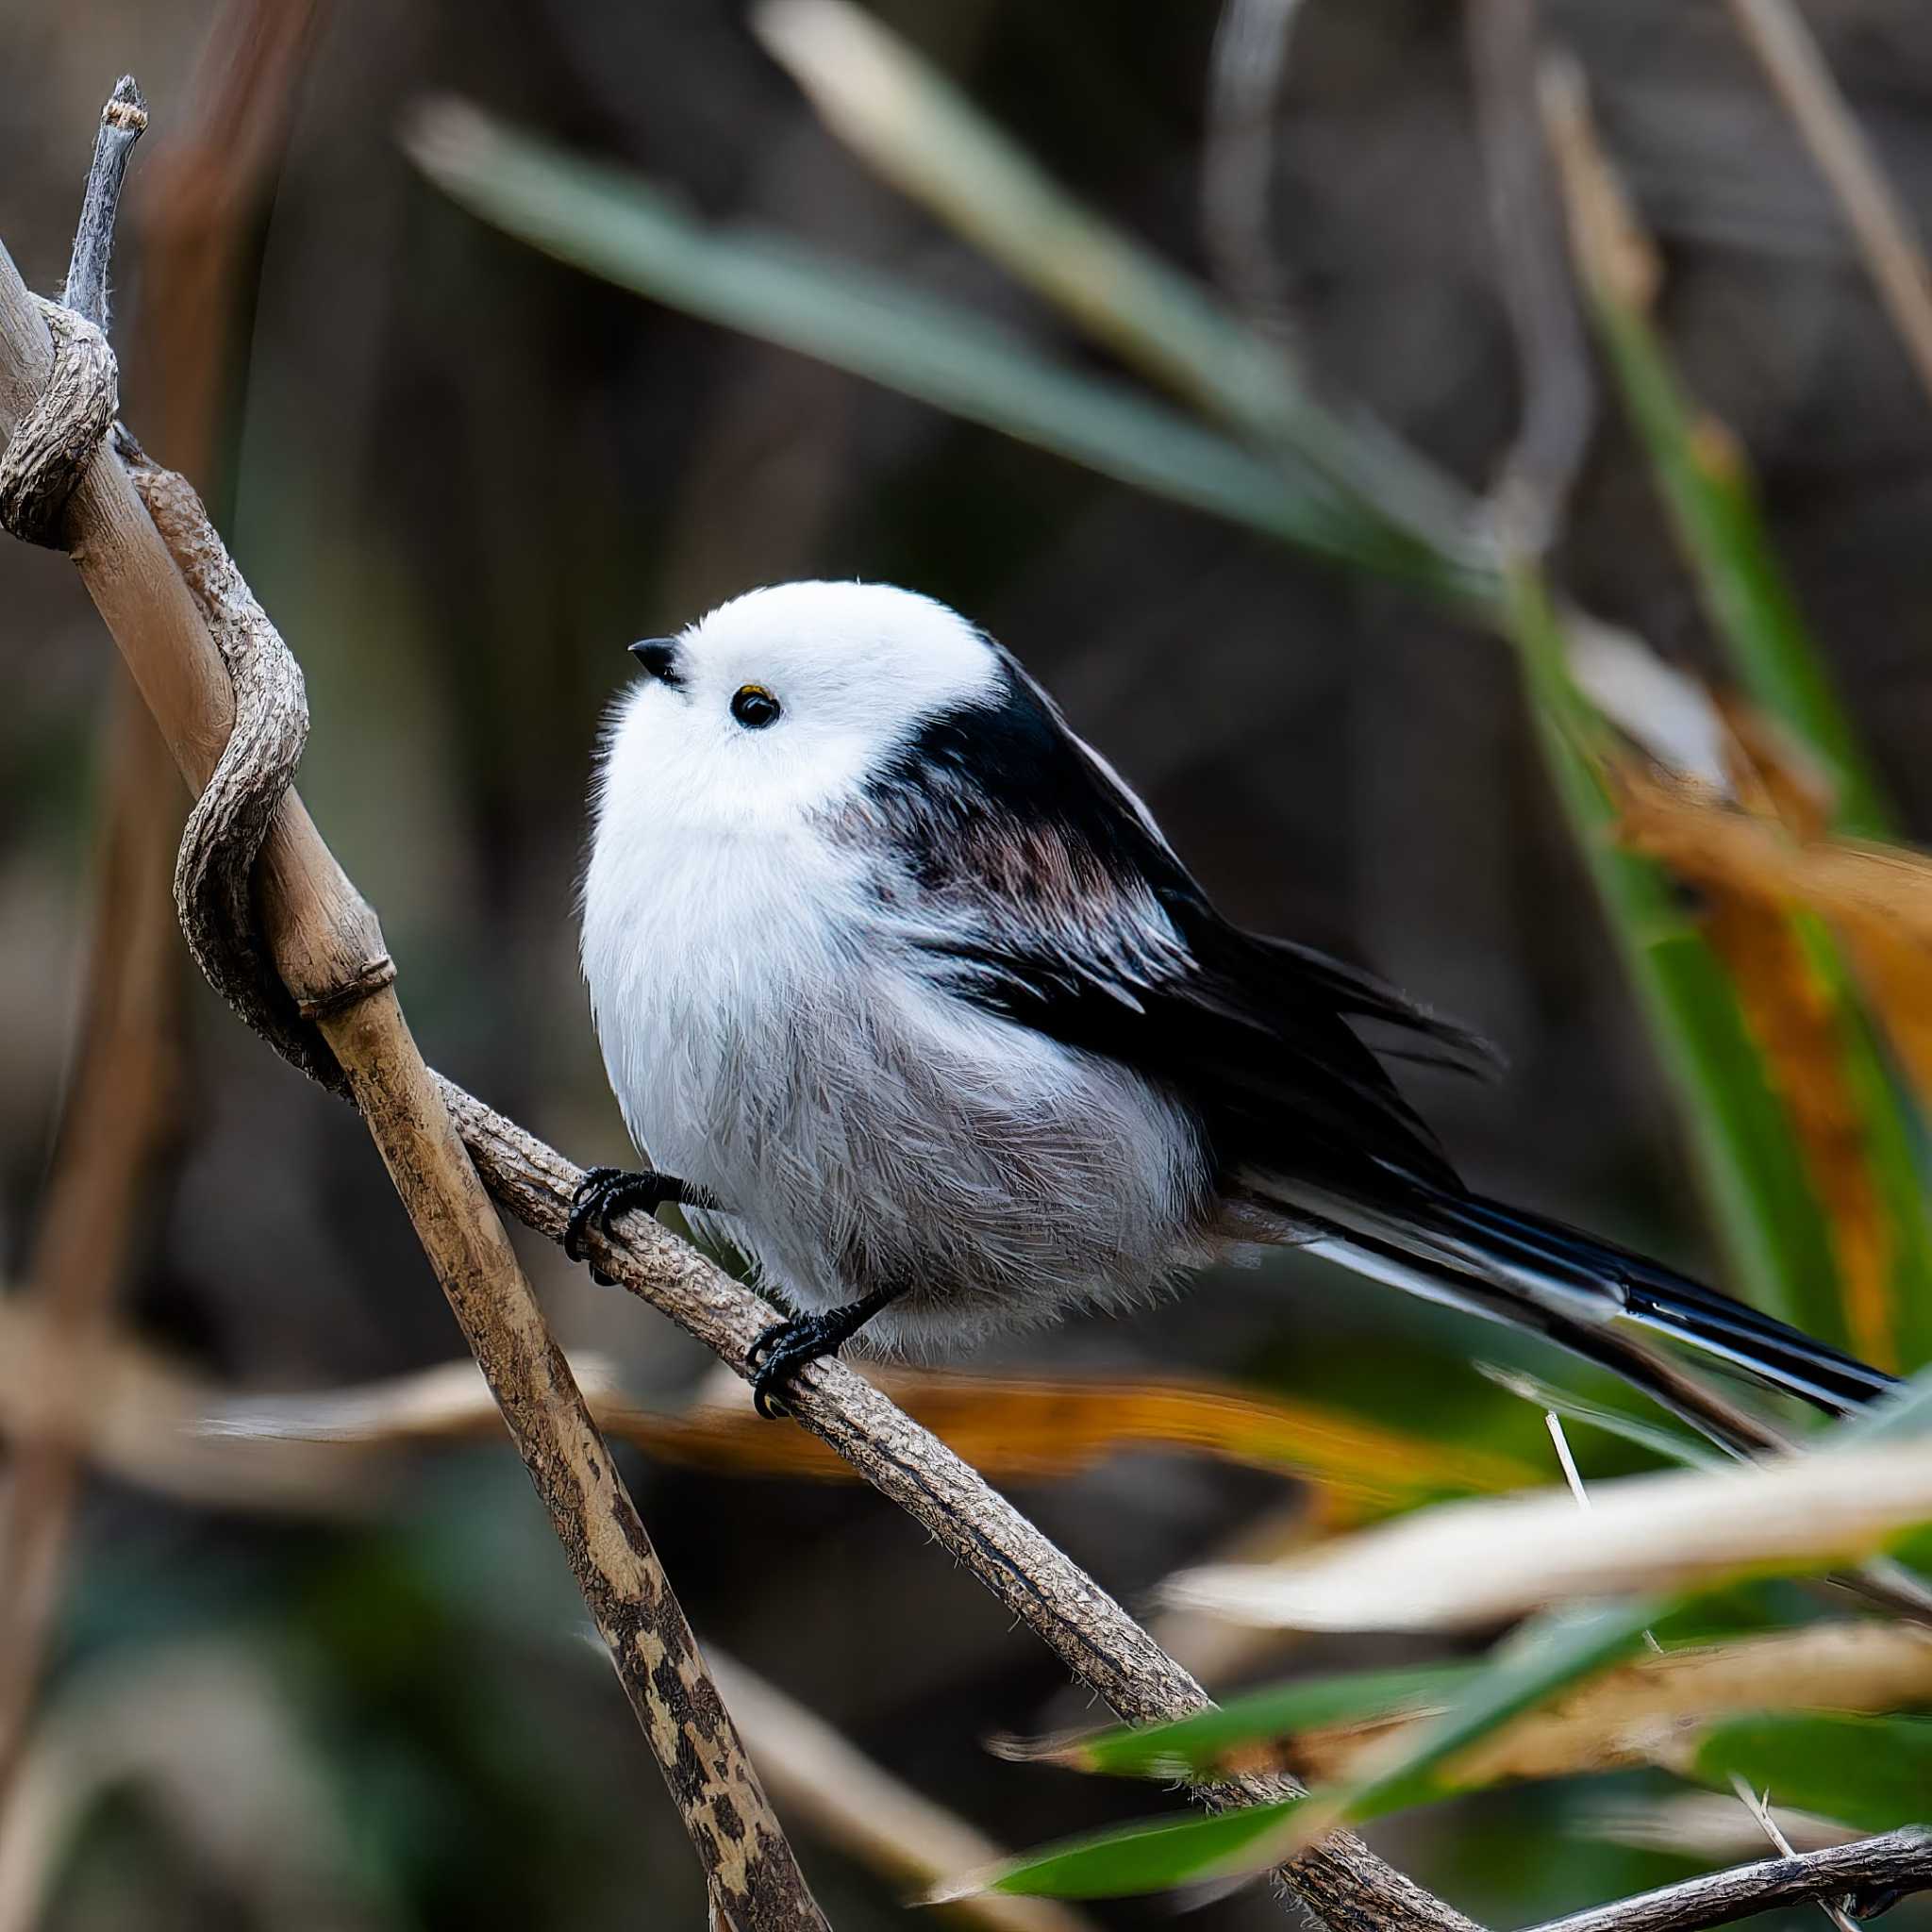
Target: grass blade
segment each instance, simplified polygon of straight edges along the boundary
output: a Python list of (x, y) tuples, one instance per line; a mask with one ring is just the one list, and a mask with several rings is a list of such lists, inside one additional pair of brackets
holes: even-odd
[(1260, 1874), (1337, 1825), (1365, 1821), (1449, 1794), (1453, 1787), (1440, 1775), (1445, 1765), (1521, 1714), (1637, 1645), (1655, 1609), (1649, 1605), (1622, 1604), (1570, 1610), (1537, 1619), (1498, 1647), (1490, 1661), (1468, 1676), (1449, 1709), (1418, 1738), (1406, 1740), (1397, 1760), (1354, 1787), (1207, 1817), (1135, 1824), (1057, 1844), (971, 1874), (929, 1895), (932, 1903), (986, 1890), (1063, 1898), (1112, 1897)]
[(1478, 1664), (1445, 1663), (1358, 1672), (1274, 1685), (1229, 1699), (1217, 1707), (1169, 1724), (1113, 1726), (1078, 1739), (1006, 1754), (1102, 1774), (1166, 1779), (1193, 1777), (1227, 1771), (1232, 1754), (1310, 1728), (1346, 1723), (1369, 1723), (1442, 1702), (1463, 1689), (1481, 1668)]

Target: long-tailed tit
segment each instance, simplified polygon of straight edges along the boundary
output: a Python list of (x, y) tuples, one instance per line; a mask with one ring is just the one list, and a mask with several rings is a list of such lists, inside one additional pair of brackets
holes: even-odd
[(576, 1201), (569, 1246), (620, 1209), (679, 1200), (701, 1233), (740, 1250), (759, 1283), (799, 1312), (761, 1339), (756, 1393), (763, 1413), (789, 1375), (861, 1327), (911, 1344), (1044, 1320), (1076, 1303), (1116, 1308), (1144, 1301), (1188, 1272), (1262, 1243), (1292, 1243), (1417, 1293), (1547, 1334), (1672, 1398), (1608, 1341), (1616, 1323), (1660, 1331), (1836, 1413), (1882, 1392), (1889, 1378), (1731, 1299), (1624, 1250), (1469, 1191), (1357, 1029), (1367, 1023), (1420, 1057), (1466, 1056), (1471, 1039), (1371, 977), (1302, 946), (1240, 930), (1215, 911), (1142, 805), (1002, 647), (940, 603), (889, 586), (806, 581), (741, 595), (675, 637), (631, 646), (647, 675), (620, 705), (601, 759), (583, 908), (582, 961), (609, 1077), (650, 1173), (594, 1170)]

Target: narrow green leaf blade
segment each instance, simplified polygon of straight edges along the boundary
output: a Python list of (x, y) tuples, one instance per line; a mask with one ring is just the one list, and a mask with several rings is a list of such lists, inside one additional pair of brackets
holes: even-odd
[(1293, 451), (1374, 518), (1401, 523), (1444, 551), (1493, 572), (1469, 493), (1372, 418), (1319, 399), (1285, 341), (1259, 334), (1207, 287), (1113, 225), (1070, 193), (912, 46), (846, 0), (767, 0), (753, 20), (769, 51), (791, 72), (832, 128), (879, 172), (1129, 362), (1243, 434)]
[(1684, 390), (1663, 342), (1644, 308), (1604, 281), (1592, 284), (1592, 306), (1626, 412), (1641, 440), (1683, 550), (1695, 573), (1707, 614), (1735, 671), (1758, 703), (1793, 731), (1827, 765), (1837, 795), (1837, 829), (1854, 836), (1894, 837), (1894, 819), (1797, 603), (1767, 531), (1743, 460), (1718, 425), (1700, 415)]
[(1279, 1834), (1285, 1821), (1307, 1800), (1295, 1798), (1227, 1812), (1135, 1824), (1060, 1841), (936, 1888), (924, 1902), (938, 1904), (987, 1892), (1072, 1899), (1118, 1897), (1162, 1890), (1248, 1868), (1247, 1857), (1254, 1843)]
[(1054, 1761), (1094, 1773), (1164, 1779), (1200, 1776), (1223, 1769), (1231, 1754), (1322, 1725), (1376, 1720), (1440, 1704), (1464, 1688), (1481, 1667), (1475, 1664), (1440, 1664), (1361, 1672), (1273, 1685), (1231, 1698), (1218, 1707), (1169, 1724), (1115, 1726), (1074, 1740), (1046, 1753)]

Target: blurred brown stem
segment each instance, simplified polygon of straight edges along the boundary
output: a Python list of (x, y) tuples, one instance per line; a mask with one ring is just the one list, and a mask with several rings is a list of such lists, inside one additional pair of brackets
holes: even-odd
[(168, 881), (175, 822), (163, 806), (171, 780), (166, 747), (127, 681), (117, 679), (103, 751), (104, 806), (76, 1054), (24, 1291), (46, 1324), (42, 1428), (20, 1441), (0, 1546), (0, 1806), (12, 1790), (58, 1600), (66, 1542), (78, 1495), (88, 1430), (83, 1418), (92, 1395), (113, 1291), (124, 1270), (142, 1182), (165, 1129), (175, 1072), (175, 935)]

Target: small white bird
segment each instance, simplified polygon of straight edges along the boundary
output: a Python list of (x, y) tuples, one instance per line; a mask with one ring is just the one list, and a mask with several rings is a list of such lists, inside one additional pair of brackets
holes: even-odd
[(800, 1311), (761, 1339), (756, 1399), (764, 1414), (791, 1374), (870, 1324), (887, 1339), (915, 1344), (1048, 1318), (1073, 1304), (1117, 1307), (1144, 1300), (1188, 1271), (1262, 1243), (1295, 1243), (1421, 1294), (1541, 1332), (1633, 1374), (1606, 1335), (1621, 1320), (1663, 1331), (1835, 1412), (1881, 1393), (1890, 1378), (1646, 1259), (1468, 1191), (1355, 1027), (1374, 1022), (1413, 1057), (1468, 1058), (1474, 1042), (1371, 977), (1308, 949), (1240, 930), (1218, 915), (1135, 796), (1000, 646), (939, 602), (881, 584), (803, 582), (749, 592), (672, 638), (631, 646), (648, 675), (618, 707), (600, 761), (583, 905), (582, 962), (608, 1074), (649, 1172), (593, 1169), (575, 1203), (567, 1248), (620, 1209), (680, 1201), (700, 1232), (742, 1253), (760, 1286)]

